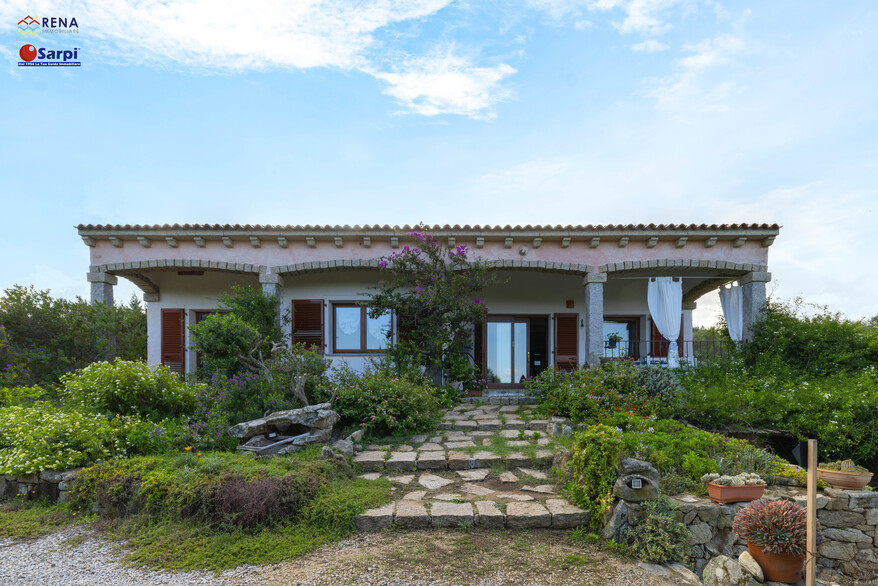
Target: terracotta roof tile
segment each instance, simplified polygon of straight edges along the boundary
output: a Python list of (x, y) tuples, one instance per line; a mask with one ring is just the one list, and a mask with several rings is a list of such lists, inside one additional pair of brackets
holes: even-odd
[[(429, 231), (530, 232), (591, 232), (686, 231), (706, 231), (779, 230), (781, 225), (762, 223), (710, 224), (649, 224), (568, 225), (564, 226), (535, 225), (517, 226), (445, 225), (422, 226), (424, 230)], [(411, 232), (419, 226), (358, 225), (352, 226), (324, 225), (287, 225), (193, 224), (134, 225), (80, 224), (76, 228), (81, 231), (140, 231), (144, 232), (184, 230), (199, 231), (234, 231), (257, 232), (261, 231), (278, 232), (359, 232), (382, 231)]]

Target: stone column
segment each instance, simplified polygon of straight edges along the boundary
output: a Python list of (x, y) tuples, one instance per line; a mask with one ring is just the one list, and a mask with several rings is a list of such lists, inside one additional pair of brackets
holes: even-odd
[(278, 301), (276, 309), (276, 320), (280, 325), (281, 321), (280, 301), (283, 285), (283, 279), (280, 275), (273, 273), (259, 273), (259, 281), (261, 285), (263, 294), (267, 297), (274, 296)]
[(683, 344), (680, 350), (682, 356), (692, 357), (694, 352), (693, 335), (693, 311), (697, 306), (696, 302), (683, 302), (682, 306), (683, 332)]
[(585, 363), (589, 366), (595, 366), (600, 364), (600, 359), (603, 354), (603, 288), (607, 278), (606, 273), (590, 272), (583, 277), (583, 284), (585, 296), (584, 320), (585, 328)]
[(738, 282), (742, 289), (743, 338), (744, 341), (752, 341), (753, 338), (751, 330), (752, 326), (759, 320), (763, 312), (766, 301), (766, 283), (770, 282), (771, 278), (771, 273), (767, 272), (750, 272), (739, 278)]
[(117, 278), (109, 273), (99, 272), (91, 272), (87, 273), (87, 281), (91, 284), (91, 304), (102, 303), (109, 305), (114, 305), (113, 288), (118, 282)]

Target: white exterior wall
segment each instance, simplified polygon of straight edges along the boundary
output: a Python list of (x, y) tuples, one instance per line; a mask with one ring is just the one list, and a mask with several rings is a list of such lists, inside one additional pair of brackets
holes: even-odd
[[(554, 365), (554, 324), (551, 318), (556, 313), (579, 314), (579, 363), (585, 363), (585, 344), (583, 324), (584, 292), (581, 276), (529, 271), (497, 271), (497, 285), (487, 289), (482, 296), (492, 315), (544, 315), (549, 317), (549, 362)], [(206, 272), (200, 276), (179, 276), (173, 272), (156, 273), (152, 276), (162, 292), (160, 301), (147, 303), (148, 338), (148, 363), (161, 364), (161, 309), (184, 309), (187, 323), (186, 346), (190, 346), (188, 326), (195, 323), (195, 312), (216, 310), (219, 296), (236, 284), (260, 287), (256, 275)], [(335, 362), (344, 363), (361, 371), (376, 354), (333, 354), (333, 340), (332, 302), (356, 302), (366, 299), (364, 294), (383, 277), (379, 272), (356, 270), (286, 275), (280, 297), (282, 315), (289, 314), (294, 299), (321, 299), (325, 302), (323, 319), (326, 356)], [(639, 341), (649, 340), (650, 322), (646, 298), (647, 278), (633, 279), (610, 279), (604, 286), (604, 315), (640, 317)], [(186, 370), (192, 372), (195, 367), (195, 350), (189, 350), (186, 355)], [(290, 325), (286, 324), (285, 333), (290, 335)], [(573, 308), (567, 306), (567, 300), (573, 300)], [(687, 332), (691, 339), (691, 328)]]

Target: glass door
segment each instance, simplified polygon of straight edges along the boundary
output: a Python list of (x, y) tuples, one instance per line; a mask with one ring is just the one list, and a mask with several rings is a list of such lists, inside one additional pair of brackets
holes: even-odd
[(520, 385), (529, 375), (529, 339), (528, 332), (529, 320), (525, 318), (489, 318), (486, 324), (486, 381), (493, 386), (506, 385)]

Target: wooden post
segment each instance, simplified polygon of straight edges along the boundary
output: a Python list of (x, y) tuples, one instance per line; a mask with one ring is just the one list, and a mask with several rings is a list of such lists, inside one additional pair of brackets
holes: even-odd
[(817, 440), (808, 440), (807, 469), (807, 525), (806, 544), (807, 552), (805, 573), (806, 577), (806, 586), (816, 586), (816, 570), (817, 552), (816, 547), (817, 525), (817, 507), (816, 503), (817, 479)]

